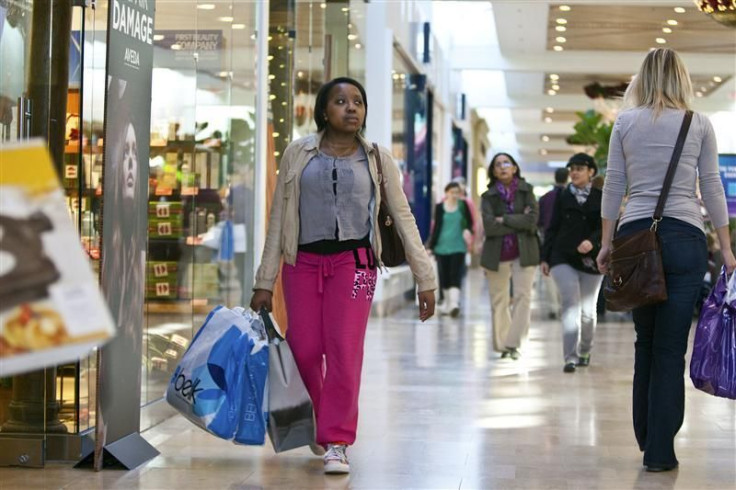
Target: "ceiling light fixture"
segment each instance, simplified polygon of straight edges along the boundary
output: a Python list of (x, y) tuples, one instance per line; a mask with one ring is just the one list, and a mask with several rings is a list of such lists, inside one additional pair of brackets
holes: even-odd
[(703, 93), (702, 93), (698, 91), (698, 92), (695, 93), (696, 97), (703, 97)]
[(234, 18), (230, 16), (224, 16), (222, 17), (218, 17), (218, 20), (224, 22), (233, 22)]
[(153, 40), (156, 41), (160, 41), (164, 39), (165, 37), (165, 36), (160, 34), (156, 34), (153, 36)]
[(559, 25), (554, 29), (559, 32), (564, 32), (568, 29), (565, 26)]
[(552, 118), (550, 117), (545, 117), (544, 120), (545, 123), (550, 123), (552, 122)]
[(686, 12), (685, 8), (681, 7), (675, 7), (674, 10), (677, 13), (684, 13)]
[(544, 134), (541, 138), (541, 140), (545, 142), (549, 142), (550, 140), (549, 136), (545, 135)]
[(713, 79), (716, 83), (718, 83), (722, 82), (722, 78), (718, 76), (714, 76)]
[(215, 5), (214, 4), (204, 3), (206, 4), (201, 4), (197, 5), (197, 9), (206, 10), (213, 10), (215, 9)]
[(326, 3), (321, 3), (320, 6), (321, 9), (326, 9), (327, 6)]
[(552, 80), (558, 80), (560, 75), (552, 73), (554, 74), (550, 74), (549, 77)]
[(547, 91), (548, 95), (552, 96), (556, 95), (557, 92), (551, 89)]
[(557, 24), (563, 25), (567, 24), (568, 21), (564, 18), (557, 18), (556, 20)]
[(362, 44), (358, 43), (356, 43), (355, 46), (356, 49), (360, 49), (362, 48)]
[(539, 151), (540, 155), (544, 156), (548, 153), (546, 149), (540, 149)]
[(668, 21), (667, 19), (667, 24), (671, 26), (675, 26), (678, 25), (678, 21), (673, 19), (669, 19)]
[(555, 38), (558, 43), (564, 43), (568, 40), (564, 37), (560, 36)]
[(673, 32), (671, 28), (667, 27), (663, 27), (665, 28), (662, 28), (662, 32), (668, 34), (669, 34)]
[(659, 44), (665, 44), (667, 42), (666, 39), (659, 37), (661, 38), (656, 38), (655, 41)]
[(564, 48), (562, 46), (556, 45), (553, 47), (554, 51), (560, 52), (564, 50)]
[(355, 34), (350, 34), (347, 36), (348, 40), (354, 41), (359, 37)]
[(547, 107), (545, 110), (546, 113), (554, 113), (554, 108), (550, 107)]
[(557, 84), (555, 84), (551, 86), (552, 89), (556, 91), (559, 91), (560, 90), (560, 86)]
[(567, 12), (571, 10), (571, 7), (568, 5), (560, 5), (559, 8), (560, 11), (563, 11)]
[(242, 30), (246, 28), (245, 24), (232, 24), (232, 29), (237, 30)]
[(170, 48), (173, 50), (177, 50), (177, 51), (182, 49), (182, 46), (178, 44), (172, 44)]

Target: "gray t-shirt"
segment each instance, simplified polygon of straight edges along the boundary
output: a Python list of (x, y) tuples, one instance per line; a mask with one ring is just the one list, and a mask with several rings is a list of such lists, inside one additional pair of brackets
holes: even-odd
[[(619, 224), (639, 219), (652, 218), (684, 116), (684, 110), (665, 109), (654, 119), (652, 108), (638, 107), (620, 112), (615, 123), (611, 137), (602, 203), (602, 215), (603, 219), (616, 220), (619, 216), (619, 210), (628, 186), (628, 200)], [(700, 194), (713, 224), (716, 228), (728, 225), (728, 215), (723, 187), (720, 178), (716, 140), (713, 128), (707, 117), (695, 112), (664, 209), (664, 216), (679, 219), (704, 230), (703, 218), (697, 194), (696, 180), (700, 181)]]
[(362, 147), (352, 155), (338, 158), (329, 156), (320, 151), (309, 162), (302, 173), (300, 187), (300, 223), (299, 244), (301, 245), (323, 240), (357, 240), (368, 236), (371, 231), (371, 205), (373, 197), (373, 183), (369, 172), (367, 155)]

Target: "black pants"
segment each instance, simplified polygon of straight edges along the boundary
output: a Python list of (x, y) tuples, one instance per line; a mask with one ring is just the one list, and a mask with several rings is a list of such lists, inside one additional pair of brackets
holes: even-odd
[[(666, 280), (668, 298), (666, 302), (634, 309), (633, 316), (636, 331), (634, 380), (633, 385), (633, 422), (635, 435), (640, 448), (644, 452), (643, 465), (676, 465), (677, 461), (674, 449), (674, 438), (683, 423), (685, 402), (684, 383), (685, 357), (694, 308), (707, 266), (707, 249), (705, 236), (700, 229), (674, 218), (665, 218), (659, 225), (658, 232), (662, 247), (662, 257)], [(643, 219), (623, 225), (618, 234), (623, 235), (649, 227), (652, 219)]]
[(462, 278), (464, 274), (465, 264), (465, 252), (461, 253), (449, 254), (445, 255), (435, 254), (438, 265), (438, 269), (440, 289), (448, 289), (454, 287), (460, 288)]

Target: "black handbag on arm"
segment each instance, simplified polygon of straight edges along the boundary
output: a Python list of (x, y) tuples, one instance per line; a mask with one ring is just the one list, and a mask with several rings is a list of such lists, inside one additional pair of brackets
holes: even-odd
[(378, 145), (373, 143), (374, 152), (375, 151), (380, 190), (381, 199), (378, 216), (380, 235), (382, 247), (381, 256), (381, 260), (386, 267), (393, 267), (403, 264), (406, 260), (404, 247), (388, 208), (380, 152)]
[(608, 269), (603, 285), (603, 293), (606, 300), (606, 308), (612, 311), (625, 311), (642, 306), (667, 301), (666, 284), (657, 229), (658, 224), (662, 219), (665, 204), (693, 115), (692, 111), (686, 111), (658, 201), (654, 213), (651, 228), (613, 239)]

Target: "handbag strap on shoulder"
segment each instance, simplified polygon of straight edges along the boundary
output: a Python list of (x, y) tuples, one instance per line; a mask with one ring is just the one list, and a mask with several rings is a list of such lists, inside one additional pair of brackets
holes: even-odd
[(653, 227), (656, 231), (656, 224), (661, 221), (665, 205), (674, 177), (677, 165), (681, 155), (684, 144), (691, 122), (694, 113), (688, 109), (685, 114), (669, 165), (658, 201), (653, 216), (654, 222)]
[(386, 198), (386, 193), (385, 189), (383, 173), (382, 164), (380, 153), (380, 149), (375, 141), (372, 145), (375, 152), (377, 169), (379, 179), (379, 183), (381, 195), (381, 198), (384, 202)]

